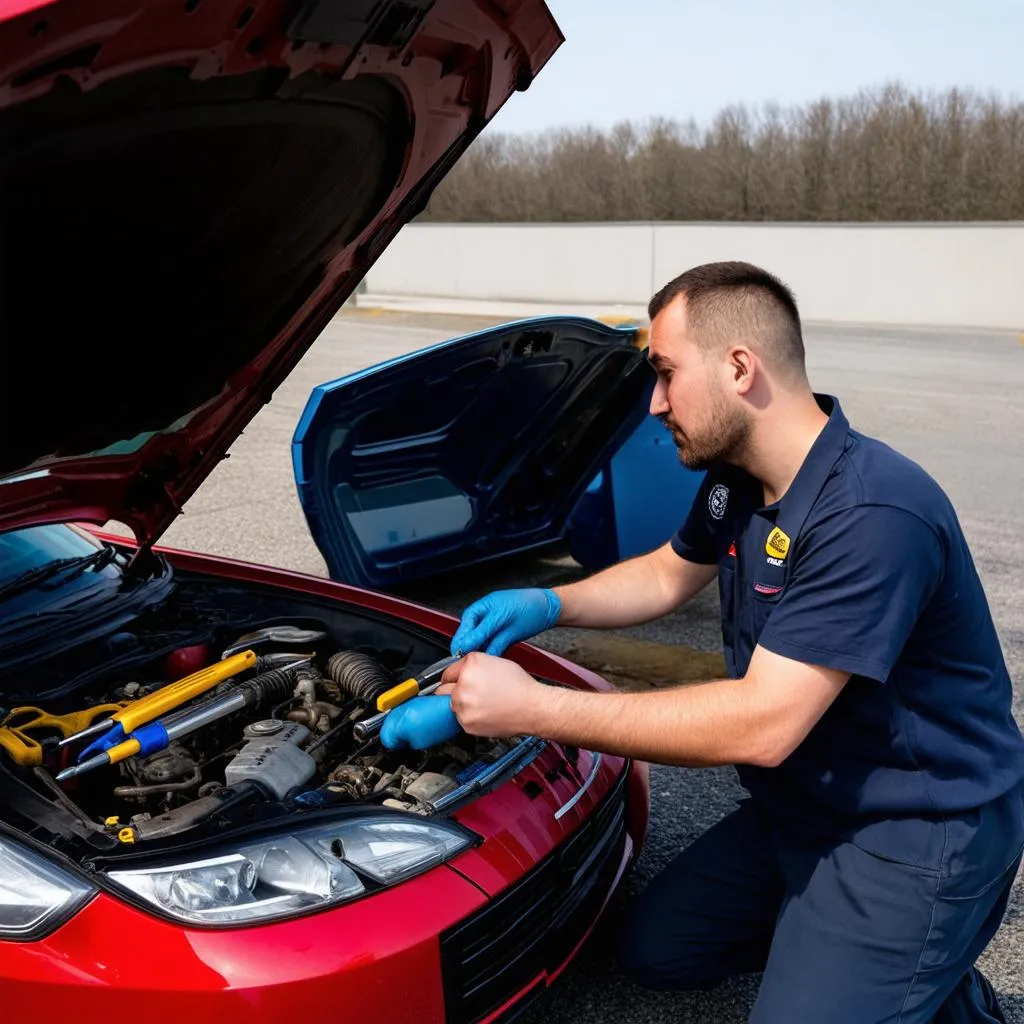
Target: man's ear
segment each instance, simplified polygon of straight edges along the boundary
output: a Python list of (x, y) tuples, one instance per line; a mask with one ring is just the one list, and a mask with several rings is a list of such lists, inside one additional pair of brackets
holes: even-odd
[(753, 385), (757, 361), (752, 351), (744, 346), (735, 346), (727, 353), (727, 370), (730, 381), (738, 394), (746, 394)]

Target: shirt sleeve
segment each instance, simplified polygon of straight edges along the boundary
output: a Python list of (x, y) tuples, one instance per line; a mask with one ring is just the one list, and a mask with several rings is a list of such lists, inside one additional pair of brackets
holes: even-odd
[(708, 505), (712, 474), (707, 472), (696, 494), (685, 522), (671, 539), (671, 545), (676, 554), (689, 561), (700, 564), (716, 564), (718, 560), (716, 548), (708, 522)]
[(943, 546), (937, 534), (923, 520), (904, 510), (886, 506), (858, 506), (832, 515), (806, 532), (800, 539), (790, 577), (759, 638), (759, 645), (784, 657), (864, 676), (885, 683), (922, 613), (940, 585), (944, 568)]

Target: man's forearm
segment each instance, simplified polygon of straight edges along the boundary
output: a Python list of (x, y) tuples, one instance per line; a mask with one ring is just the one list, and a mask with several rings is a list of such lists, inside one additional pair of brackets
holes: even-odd
[(641, 693), (587, 692), (540, 683), (511, 660), (474, 652), (446, 668), (440, 693), (450, 694), (451, 710), (466, 733), (477, 736), (504, 737), (530, 734), (570, 745), (662, 763), (692, 766), (732, 764), (778, 765), (793, 752), (838, 697), (849, 678), (849, 672), (795, 661), (758, 646), (752, 655), (746, 676)]
[(620, 628), (649, 622), (675, 609), (705, 586), (716, 574), (716, 566), (701, 566), (685, 562), (666, 545), (655, 552), (622, 562), (579, 582), (554, 589), (562, 605), (559, 624), (592, 628)]
[(742, 763), (768, 765), (777, 763), (785, 727), (784, 716), (777, 710), (752, 700), (749, 681), (725, 679), (711, 682), (643, 693), (590, 693), (552, 686), (543, 687), (524, 722), (524, 731), (569, 745), (660, 763), (695, 767)]

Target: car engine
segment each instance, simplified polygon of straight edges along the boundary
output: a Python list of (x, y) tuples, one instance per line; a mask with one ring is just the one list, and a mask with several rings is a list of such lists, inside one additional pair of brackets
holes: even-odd
[[(129, 707), (244, 652), (252, 665), (163, 716), (167, 739), (157, 747), (57, 782), (45, 768), (35, 767), (34, 784), (91, 827), (133, 844), (173, 837), (198, 826), (235, 817), (236, 821), (315, 810), (341, 804), (373, 804), (425, 815), (436, 813), (439, 801), (469, 787), (524, 744), (522, 740), (496, 741), (461, 734), (445, 745), (424, 751), (384, 749), (373, 725), (377, 697), (404, 679), (412, 666), (389, 669), (372, 649), (338, 650), (327, 629), (277, 623), (241, 634), (218, 654), (205, 645), (181, 648), (162, 661), (166, 678), (134, 680), (91, 695), (92, 705)], [(89, 738), (59, 746), (59, 766), (81, 766)]]

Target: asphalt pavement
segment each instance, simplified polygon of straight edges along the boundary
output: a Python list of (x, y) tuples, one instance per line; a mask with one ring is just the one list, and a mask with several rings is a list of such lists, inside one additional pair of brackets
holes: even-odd
[[(945, 488), (958, 511), (986, 589), (1015, 687), (1015, 715), (1024, 723), (1024, 530), (1019, 519), (1024, 499), (1024, 341), (1016, 334), (864, 329), (810, 325), (805, 332), (812, 386), (838, 396), (854, 427), (882, 439), (923, 465)], [(290, 437), (312, 387), (369, 365), (481, 327), (482, 319), (348, 310), (334, 320), (200, 490), (165, 537), (164, 544), (326, 575), (324, 563), (310, 538), (296, 498), (290, 459)], [(587, 947), (547, 994), (523, 1019), (524, 1023), (614, 1021), (624, 1024), (661, 1024), (666, 1021), (730, 1023), (745, 1021), (756, 993), (757, 976), (736, 979), (706, 994), (659, 994), (643, 992), (616, 975), (613, 952), (615, 931), (630, 898), (684, 846), (727, 812), (740, 792), (733, 770), (655, 768), (652, 772), (652, 822), (645, 850)], [(577, 630), (554, 630), (537, 641), (601, 670), (616, 682), (627, 677), (631, 659), (666, 653), (685, 667), (720, 651), (716, 599), (712, 587), (688, 607), (647, 626), (623, 631), (614, 644), (594, 647), (595, 635)], [(407, 597), (457, 613), (471, 599), (496, 587), (547, 584), (578, 578), (583, 572), (564, 551), (556, 547), (539, 555), (520, 557), (403, 591)], [(980, 963), (998, 991), (1010, 1024), (1024, 1024), (1024, 878), (1019, 876), (1006, 920)]]

